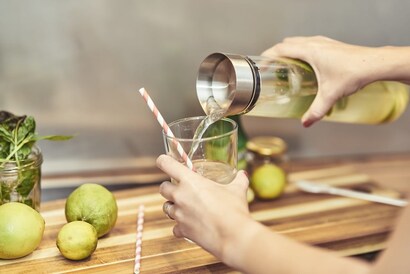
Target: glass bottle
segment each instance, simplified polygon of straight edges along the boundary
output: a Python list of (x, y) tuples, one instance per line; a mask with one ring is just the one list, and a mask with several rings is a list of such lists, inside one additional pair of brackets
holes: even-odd
[[(251, 57), (234, 54), (214, 53), (205, 58), (200, 66), (197, 81), (197, 95), (203, 109), (208, 115), (210, 100), (225, 112), (225, 116), (243, 114), (248, 114), (252, 116), (300, 118), (309, 107), (317, 94), (317, 80), (314, 72), (310, 65), (299, 60), (284, 58), (273, 59), (260, 56)], [(381, 81), (370, 84), (352, 95), (339, 100), (328, 113), (324, 119), (334, 121), (354, 123), (377, 124), (395, 120), (403, 113), (407, 106), (409, 98), (408, 86), (398, 82)]]
[(33, 146), (31, 153), (26, 160), (17, 162), (15, 161), (9, 161), (0, 165), (0, 205), (9, 202), (20, 202), (28, 205), (38, 211), (40, 210), (41, 192), (41, 165), (43, 160), (41, 151), (37, 146)]

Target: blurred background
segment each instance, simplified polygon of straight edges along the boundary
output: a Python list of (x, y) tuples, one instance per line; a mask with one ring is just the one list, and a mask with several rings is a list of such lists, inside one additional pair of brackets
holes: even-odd
[[(0, 109), (19, 114), (33, 115), (37, 120), (39, 134), (75, 134), (74, 140), (59, 143), (40, 142), (45, 159), (45, 171), (77, 165), (85, 166), (107, 160), (116, 161), (151, 159), (164, 152), (160, 128), (137, 91), (142, 86), (146, 87), (167, 121), (203, 113), (196, 96), (195, 83), (199, 63), (209, 54), (215, 51), (256, 55), (288, 36), (323, 35), (346, 42), (371, 46), (394, 45), (410, 45), (410, 36), (408, 31), (410, 2), (398, 0), (329, 1), (323, 0), (302, 1), (298, 0), (279, 1), (273, 0), (246, 1), (242, 0), (217, 0), (199, 1), (185, 0), (163, 1), (156, 0), (144, 1), (129, 0), (115, 1), (103, 0), (75, 1), (12, 1), (0, 0)], [(397, 152), (410, 151), (410, 109), (397, 121), (388, 125), (368, 126), (323, 122), (305, 130), (298, 120), (246, 117), (242, 119), (244, 128), (250, 137), (258, 135), (272, 135), (281, 137), (289, 143), (289, 155), (296, 158)]]

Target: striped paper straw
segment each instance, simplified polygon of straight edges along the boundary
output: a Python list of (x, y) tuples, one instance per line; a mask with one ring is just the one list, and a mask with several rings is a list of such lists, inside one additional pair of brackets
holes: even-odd
[(135, 258), (134, 270), (134, 274), (139, 274), (140, 272), (141, 262), (140, 264), (141, 259), (142, 241), (142, 235), (144, 219), (144, 205), (140, 205), (139, 208), (138, 212), (137, 229), (136, 243)]
[(149, 95), (145, 88), (140, 88), (139, 91), (142, 96), (145, 100), (149, 108), (152, 112), (163, 129), (166, 134), (170, 137), (173, 138), (173, 143), (177, 148), (178, 152), (183, 159), (184, 161), (191, 170), (195, 170), (191, 161), (181, 145), (177, 140), (168, 125), (165, 121), (158, 109)]

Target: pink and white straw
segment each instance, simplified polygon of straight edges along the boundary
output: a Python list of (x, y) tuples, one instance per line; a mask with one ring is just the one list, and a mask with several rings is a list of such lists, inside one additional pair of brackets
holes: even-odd
[(141, 262), (140, 264), (141, 259), (142, 241), (142, 237), (144, 218), (144, 205), (140, 205), (139, 208), (138, 212), (137, 229), (136, 243), (135, 258), (134, 270), (134, 274), (139, 274), (140, 272)]
[(152, 112), (163, 129), (166, 134), (173, 139), (172, 139), (174, 144), (177, 148), (178, 152), (183, 159), (184, 161), (191, 170), (195, 170), (194, 169), (192, 162), (187, 155), (184, 150), (180, 143), (177, 140), (168, 125), (165, 121), (158, 109), (149, 95), (145, 88), (142, 88), (138, 90), (142, 96), (145, 100), (149, 108)]

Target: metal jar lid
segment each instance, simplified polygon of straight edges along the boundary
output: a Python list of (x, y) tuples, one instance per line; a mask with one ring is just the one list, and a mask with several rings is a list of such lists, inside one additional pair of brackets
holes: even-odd
[(259, 137), (255, 137), (251, 139), (247, 142), (247, 146), (246, 146), (248, 150), (264, 156), (272, 156), (284, 154), (287, 149), (287, 146), (285, 141), (282, 139), (277, 137), (265, 136), (261, 136)]
[(197, 95), (200, 102), (206, 114), (209, 114), (206, 108), (207, 102), (210, 97), (213, 97), (220, 107), (226, 111), (225, 116), (240, 114), (248, 111), (249, 106), (253, 105), (259, 92), (257, 83), (255, 76), (255, 71), (248, 58), (245, 56), (235, 54), (213, 53), (204, 59), (199, 68), (196, 85)]

